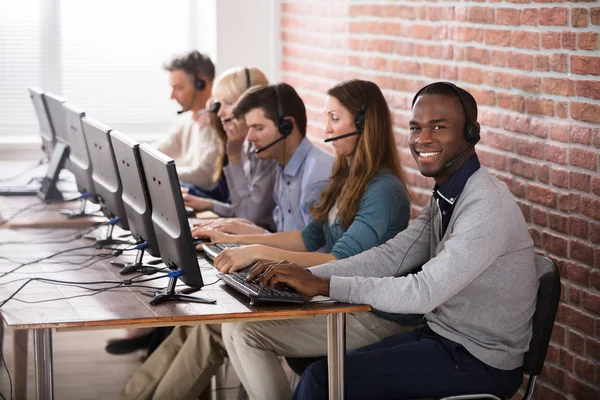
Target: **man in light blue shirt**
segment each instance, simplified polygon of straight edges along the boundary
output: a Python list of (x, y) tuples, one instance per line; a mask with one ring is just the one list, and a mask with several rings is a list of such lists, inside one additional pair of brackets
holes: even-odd
[(275, 159), (277, 171), (274, 189), (274, 197), (276, 204), (273, 215), (278, 232), (302, 230), (310, 221), (309, 209), (316, 204), (331, 175), (334, 159), (331, 155), (316, 147), (305, 137), (307, 121), (304, 103), (295, 90), (289, 84), (282, 83), (250, 89), (238, 102), (234, 110), (236, 117), (245, 119), (249, 130), (247, 139), (255, 147), (257, 156), (261, 159)]

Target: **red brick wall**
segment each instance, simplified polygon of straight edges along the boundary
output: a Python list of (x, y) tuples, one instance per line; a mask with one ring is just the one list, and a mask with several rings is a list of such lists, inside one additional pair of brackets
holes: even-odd
[(479, 102), (482, 139), (477, 148), (481, 161), (510, 187), (527, 220), (538, 251), (552, 257), (560, 267), (563, 291), (561, 304), (543, 376), (536, 391), (536, 399), (600, 399), (600, 180), (600, 52), (599, 48), (600, 4), (594, 1), (528, 0), (481, 0), (477, 2), (402, 1), (353, 2), (343, 1), (283, 1), (281, 19), (283, 52), (282, 78), (297, 88), (307, 105), (310, 120), (309, 133), (314, 140), (322, 137), (324, 93), (330, 86), (342, 80), (356, 77), (376, 81), (384, 91), (394, 114), (397, 143), (409, 180), (416, 195), (415, 213), (428, 200), (433, 183), (420, 175), (407, 147), (407, 124), (412, 96), (422, 86), (436, 80), (450, 80), (470, 91)]

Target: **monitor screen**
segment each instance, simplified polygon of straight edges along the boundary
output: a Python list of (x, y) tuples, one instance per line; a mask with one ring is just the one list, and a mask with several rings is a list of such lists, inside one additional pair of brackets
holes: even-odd
[(86, 114), (72, 105), (65, 103), (63, 105), (65, 112), (65, 128), (70, 148), (69, 160), (70, 162), (67, 168), (75, 175), (78, 192), (85, 193), (95, 194), (95, 190), (92, 175), (92, 169), (82, 125), (82, 119)]
[(42, 141), (42, 148), (48, 159), (50, 159), (54, 145), (55, 139), (55, 135), (49, 120), (48, 112), (41, 90), (34, 88), (28, 88), (29, 92), (35, 111), (38, 123), (40, 136)]
[(83, 131), (91, 164), (92, 176), (94, 183), (95, 192), (99, 197), (99, 201), (102, 206), (103, 213), (109, 218), (119, 217), (118, 225), (125, 230), (129, 230), (129, 226), (125, 208), (122, 199), (122, 184), (117, 169), (115, 157), (110, 140), (110, 128), (107, 126), (85, 115), (82, 119)]
[(156, 258), (160, 256), (158, 245), (152, 221), (152, 210), (146, 180), (140, 158), (139, 143), (128, 136), (116, 130), (110, 131), (111, 143), (113, 149), (122, 186), (122, 198), (127, 216), (128, 220), (129, 228), (133, 237), (139, 242), (144, 241), (148, 244), (147, 252)]
[(152, 219), (159, 246), (161, 257), (165, 265), (173, 269), (178, 269), (184, 274), (179, 278), (187, 285), (194, 288), (201, 288), (203, 284), (195, 248), (193, 242), (187, 217), (174, 161), (147, 144), (141, 144), (140, 149), (140, 154), (152, 205)]

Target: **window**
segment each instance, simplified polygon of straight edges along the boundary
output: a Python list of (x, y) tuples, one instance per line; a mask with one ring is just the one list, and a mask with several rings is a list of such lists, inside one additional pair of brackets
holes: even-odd
[(195, 0), (155, 0), (151, 2), (140, 0), (106, 0), (95, 2), (72, 0), (21, 0), (0, 3), (0, 135), (35, 137), (39, 133), (32, 105), (27, 94), (27, 87), (34, 86), (57, 93), (92, 117), (127, 134), (157, 134), (165, 131), (174, 120), (178, 105), (171, 100), (167, 74), (162, 67), (173, 55), (190, 50), (198, 44), (198, 27), (193, 25), (191, 16), (202, 3), (195, 4)]

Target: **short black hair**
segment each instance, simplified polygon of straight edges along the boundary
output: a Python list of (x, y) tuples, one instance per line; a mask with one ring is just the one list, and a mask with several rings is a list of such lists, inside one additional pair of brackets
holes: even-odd
[[(237, 116), (242, 116), (254, 109), (258, 108), (262, 109), (267, 119), (271, 120), (278, 127), (278, 101), (281, 107), (283, 117), (292, 117), (294, 120), (302, 136), (306, 135), (307, 120), (305, 104), (293, 87), (286, 83), (276, 84), (254, 87), (247, 90), (240, 98), (237, 102), (233, 110), (233, 114)], [(277, 86), (277, 94), (275, 88)]]
[(211, 83), (215, 77), (215, 67), (210, 57), (195, 50), (182, 56), (175, 57), (164, 65), (164, 69), (171, 72), (174, 70), (181, 70), (193, 76), (203, 76)]
[(467, 91), (449, 82), (441, 82), (436, 82), (426, 86), (419, 91), (415, 96), (412, 103), (413, 107), (418, 97), (425, 95), (438, 95), (456, 98), (464, 105), (464, 110), (466, 113), (467, 122), (477, 122), (478, 113), (478, 109), (476, 101), (472, 95)]

